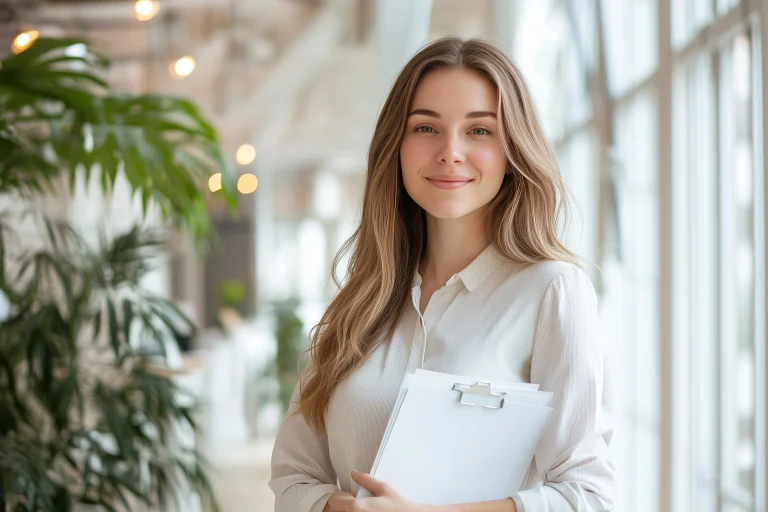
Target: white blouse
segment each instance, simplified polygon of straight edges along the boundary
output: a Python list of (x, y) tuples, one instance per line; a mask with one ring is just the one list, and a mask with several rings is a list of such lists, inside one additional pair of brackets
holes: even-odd
[[(539, 383), (541, 390), (554, 392), (554, 415), (535, 454), (522, 490), (512, 496), (520, 512), (612, 511), (616, 487), (614, 470), (600, 423), (603, 376), (603, 356), (600, 344), (596, 294), (588, 277), (575, 265), (554, 261), (523, 264), (508, 260), (490, 245), (467, 268), (451, 277), (445, 286), (433, 293), (422, 317), (418, 309), (421, 279), (417, 272), (414, 277), (411, 301), (406, 301), (392, 338), (379, 345), (362, 367), (337, 386), (329, 404), (326, 434), (316, 434), (300, 416), (289, 417), (281, 427), (274, 445), (270, 486), (275, 495), (275, 512), (321, 512), (331, 494), (340, 490), (355, 494), (359, 486), (351, 480), (350, 470), (370, 471), (404, 375), (419, 367), (452, 374), (483, 376), (493, 380)], [(292, 410), (299, 395), (296, 388)]]

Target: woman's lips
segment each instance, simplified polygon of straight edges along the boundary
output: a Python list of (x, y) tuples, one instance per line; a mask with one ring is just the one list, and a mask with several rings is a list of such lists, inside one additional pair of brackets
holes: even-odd
[(438, 188), (448, 190), (452, 190), (464, 187), (473, 180), (444, 180), (436, 178), (426, 178), (429, 183)]

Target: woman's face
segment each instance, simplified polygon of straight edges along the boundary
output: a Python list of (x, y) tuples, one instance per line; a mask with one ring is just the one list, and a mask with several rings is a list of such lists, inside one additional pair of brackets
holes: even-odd
[(423, 77), (415, 93), (400, 151), (400, 159), (404, 184), (409, 196), (429, 214), (439, 219), (457, 219), (482, 208), (494, 198), (500, 189), (506, 169), (506, 159), (501, 143), (497, 117), (497, 96), (493, 84), (477, 71), (461, 68), (445, 68), (432, 71)]

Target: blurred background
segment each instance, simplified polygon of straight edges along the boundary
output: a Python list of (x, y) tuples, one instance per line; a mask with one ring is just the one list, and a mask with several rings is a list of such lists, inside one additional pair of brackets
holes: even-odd
[[(191, 320), (194, 330), (175, 329), (155, 372), (201, 399), (194, 430), (180, 430), (173, 439), (209, 458), (210, 483), (224, 512), (272, 510), (272, 495), (267, 486), (271, 444), (296, 381), (299, 355), (335, 288), (329, 277), (331, 259), (357, 223), (368, 147), (379, 108), (397, 71), (422, 44), (444, 35), (487, 38), (504, 48), (524, 73), (576, 204), (566, 236), (570, 247), (602, 268), (590, 272), (600, 298), (607, 360), (605, 412), (616, 431), (611, 444), (621, 485), (621, 512), (754, 512), (766, 510), (766, 312), (766, 119), (768, 100), (768, 1), (757, 0), (1, 0), (0, 5), (0, 54), (9, 60), (34, 50), (37, 38), (84, 38), (90, 49), (73, 40), (61, 46), (72, 57), (95, 51), (112, 61), (103, 78), (116, 94), (180, 96), (189, 100), (217, 133), (223, 162), (193, 176), (204, 205), (195, 219), (208, 218), (217, 236), (203, 250), (189, 233), (192, 220), (179, 225), (150, 191), (149, 210), (134, 193), (153, 184), (136, 185), (127, 149), (123, 179), (119, 166), (105, 186), (98, 167), (90, 175), (74, 170), (68, 186), (57, 181), (38, 194), (2, 194), (0, 206), (16, 211), (24, 205), (68, 224), (87, 239), (118, 232), (138, 222), (161, 229), (168, 241), (159, 246), (135, 288), (162, 299)], [(137, 510), (202, 510), (205, 503), (180, 486), (176, 505), (115, 501), (114, 506)], [(106, 305), (111, 336), (132, 317)], [(45, 240), (45, 231), (20, 224), (20, 244)], [(5, 318), (13, 318), (15, 302), (2, 304)], [(12, 498), (11, 473), (5, 472), (6, 499)], [(136, 351), (147, 348), (125, 331)], [(143, 495), (126, 484), (128, 499)]]

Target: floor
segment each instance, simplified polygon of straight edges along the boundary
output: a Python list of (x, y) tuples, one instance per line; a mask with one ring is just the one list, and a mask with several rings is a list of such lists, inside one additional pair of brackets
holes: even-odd
[(268, 486), (270, 470), (270, 461), (273, 439), (263, 439), (248, 444), (219, 449), (214, 453), (209, 455), (213, 467), (212, 478), (215, 492), (220, 504), (222, 512), (272, 512), (274, 505), (273, 495)]

